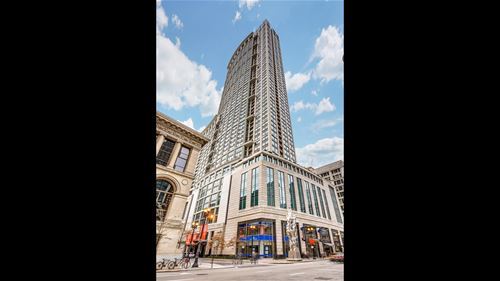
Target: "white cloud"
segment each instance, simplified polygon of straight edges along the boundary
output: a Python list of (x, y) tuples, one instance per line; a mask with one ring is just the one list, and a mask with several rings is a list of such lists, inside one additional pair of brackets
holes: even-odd
[(175, 26), (179, 29), (183, 27), (183, 23), (182, 22), (178, 16), (179, 15), (173, 14), (171, 19)]
[(315, 132), (317, 132), (322, 129), (326, 128), (333, 127), (342, 122), (343, 121), (343, 117), (337, 117), (339, 118), (331, 119), (322, 119), (315, 122), (312, 126), (312, 130)]
[(194, 123), (192, 119), (193, 118), (190, 118), (184, 121), (180, 121), (180, 120), (178, 121), (185, 125), (193, 129), (194, 129)]
[[(232, 21), (233, 23), (233, 24), (242, 18), (242, 13), (245, 6), (246, 6), (249, 11), (261, 0), (239, 0), (238, 10), (236, 12), (234, 17)], [(261, 14), (257, 14), (257, 18), (259, 18)], [(260, 8), (260, 3), (259, 6)], [(254, 30), (255, 32), (255, 27)]]
[(294, 103), (290, 108), (291, 111), (296, 112), (305, 109), (311, 110), (315, 112), (315, 115), (319, 115), (325, 112), (330, 112), (335, 110), (336, 109), (335, 105), (330, 102), (330, 97), (326, 98), (324, 98), (318, 103), (320, 104), (310, 103), (305, 103), (301, 100), (297, 102)]
[(321, 139), (315, 142), (316, 143), (309, 144), (301, 148), (296, 148), (296, 152), (299, 165), (300, 164), (307, 167), (311, 166), (314, 167), (318, 167), (339, 160), (343, 160), (344, 152), (344, 138), (334, 137), (332, 138), (327, 138)]
[(198, 131), (201, 132), (207, 127), (205, 126), (203, 126), (199, 128)]
[[(198, 107), (203, 117), (214, 115), (217, 111), (221, 95), (221, 92), (216, 90), (217, 81), (213, 80), (211, 71), (205, 66), (190, 60), (180, 49), (180, 40), (176, 38), (176, 45), (171, 40), (161, 33), (161, 25), (157, 23), (157, 27), (160, 31), (157, 35), (157, 44), (156, 48), (157, 54), (157, 102), (169, 109), (180, 110), (185, 107)], [(161, 11), (164, 8), (160, 7)]]
[(303, 119), (299, 116), (297, 119), (297, 122), (301, 122), (302, 120)]
[(285, 72), (286, 87), (287, 89), (290, 93), (299, 89), (310, 80), (310, 76), (311, 76), (310, 72), (306, 74), (301, 73), (297, 73), (292, 75), (290, 71)]
[(320, 35), (315, 42), (315, 47), (311, 59), (318, 58), (320, 59), (313, 72), (313, 77), (316, 79), (320, 79), (322, 83), (327, 82), (333, 79), (339, 80), (343, 80), (343, 63), (342, 58), (344, 51), (344, 47), (343, 43), (344, 35), (340, 33), (339, 29), (330, 25), (326, 29), (323, 28)]
[(239, 8), (246, 6), (248, 10), (250, 10), (261, 0), (239, 0)]
[(335, 105), (330, 102), (330, 97), (326, 98), (323, 98), (317, 106), (315, 114), (318, 115), (324, 112), (330, 112), (335, 110), (336, 109)]
[(314, 110), (317, 106), (316, 104), (312, 103), (304, 103), (301, 99), (301, 101), (296, 102), (292, 105), (290, 109), (295, 112), (299, 111), (303, 109), (307, 109)]
[(318, 95), (316, 90), (312, 90), (311, 93), (312, 95), (317, 96)]
[(168, 18), (165, 13), (164, 9), (162, 8), (161, 3), (160, 1), (157, 1), (156, 16), (156, 33), (159, 34), (160, 34), (162, 29), (168, 26)]
[(232, 22), (234, 23), (239, 20), (241, 19), (241, 15), (240, 11), (236, 11), (235, 17), (233, 18)]

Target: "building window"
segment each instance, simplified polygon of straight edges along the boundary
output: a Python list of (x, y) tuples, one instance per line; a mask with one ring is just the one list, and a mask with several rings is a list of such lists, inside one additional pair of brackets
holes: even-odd
[(318, 199), (315, 186), (314, 184), (311, 184), (311, 187), (313, 195), (314, 202), (316, 213), (316, 214), (319, 218), (321, 215), (319, 207)]
[(318, 186), (316, 186), (318, 191), (318, 195), (320, 200), (319, 200), (320, 202), (322, 214), (323, 217), (326, 218), (326, 216), (324, 204), (322, 195), (321, 191), (322, 189)]
[(299, 194), (299, 198), (300, 208), (301, 212), (306, 213), (306, 209), (304, 200), (302, 184), (302, 180), (299, 178), (297, 178), (297, 185)]
[(252, 170), (252, 177), (251, 200), (251, 207), (259, 205), (258, 204), (258, 197), (259, 185), (258, 181), (259, 175), (258, 167), (253, 169)]
[[(221, 180), (209, 181), (213, 177), (208, 177), (201, 181), (201, 185), (199, 189), (198, 197), (196, 202), (195, 209), (193, 216), (193, 222), (197, 221), (200, 223), (216, 223), (218, 218), (218, 214), (221, 195)], [(208, 208), (210, 216), (205, 219), (202, 212)]]
[(267, 183), (266, 181), (267, 187), (267, 202), (268, 206), (275, 206), (275, 197), (274, 178), (273, 169), (269, 167), (266, 167), (267, 175)]
[(306, 190), (306, 194), (308, 206), (309, 213), (314, 216), (313, 207), (311, 196), (309, 184), (309, 182), (305, 181)]
[(284, 176), (283, 172), (279, 171), (278, 172), (278, 182), (279, 188), (280, 204), (280, 208), (282, 208), (286, 209), (287, 207), (286, 200), (285, 185), (284, 180)]
[(189, 158), (190, 149), (186, 147), (182, 146), (176, 161), (174, 167), (175, 170), (182, 172), (184, 172), (187, 162), (188, 156)]
[(240, 194), (239, 209), (245, 209), (246, 207), (246, 188), (247, 176), (247, 172), (246, 172), (241, 175), (241, 177)]
[(173, 185), (169, 182), (165, 180), (157, 180), (156, 183), (156, 209), (157, 207), (156, 218), (157, 220), (162, 221), (165, 219), (167, 211), (173, 195), (174, 193), (174, 189)]
[(162, 145), (156, 158), (156, 163), (165, 166), (167, 166), (174, 146), (175, 144), (176, 143), (170, 140), (166, 139), (165, 140)]
[(343, 223), (342, 218), (340, 214), (340, 210), (338, 205), (337, 200), (336, 194), (333, 188), (331, 187), (329, 187), (330, 192), (335, 213), (337, 221), (340, 223)]
[(238, 225), (236, 247), (236, 254), (245, 257), (251, 257), (252, 251), (255, 251), (261, 257), (275, 257), (275, 236), (274, 221), (265, 219), (259, 219), (255, 221), (240, 222)]
[(324, 198), (324, 200), (326, 207), (327, 215), (329, 220), (331, 220), (331, 216), (328, 203), (325, 191), (323, 189), (321, 190)]
[(297, 211), (296, 202), (295, 193), (293, 176), (292, 175), (288, 175), (289, 183), (289, 189), (291, 201), (291, 209), (295, 211)]

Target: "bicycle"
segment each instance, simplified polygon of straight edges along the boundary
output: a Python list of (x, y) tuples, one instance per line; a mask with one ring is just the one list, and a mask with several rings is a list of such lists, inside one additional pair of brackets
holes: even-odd
[(180, 259), (174, 258), (174, 260), (169, 262), (167, 266), (168, 269), (173, 269), (178, 266), (181, 268), (187, 269), (188, 268), (191, 266), (190, 258), (189, 257), (185, 257)]
[(163, 258), (163, 261), (157, 262), (156, 265), (156, 270), (161, 270), (166, 267), (169, 265), (167, 264), (171, 261), (169, 259)]

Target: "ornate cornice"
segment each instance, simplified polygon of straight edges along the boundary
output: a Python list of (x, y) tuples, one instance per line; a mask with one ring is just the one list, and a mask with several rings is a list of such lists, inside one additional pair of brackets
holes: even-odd
[(166, 136), (171, 136), (179, 140), (199, 149), (205, 145), (210, 140), (198, 132), (171, 118), (157, 111), (156, 120), (157, 131)]

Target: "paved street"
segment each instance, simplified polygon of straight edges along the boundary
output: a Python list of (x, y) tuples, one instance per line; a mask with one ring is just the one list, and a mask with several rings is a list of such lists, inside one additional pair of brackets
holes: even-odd
[(157, 281), (169, 281), (212, 280), (216, 281), (231, 280), (239, 280), (243, 281), (258, 280), (309, 280), (313, 281), (322, 280), (340, 281), (343, 280), (343, 264), (339, 264), (324, 260), (319, 261), (292, 264), (261, 264), (254, 266), (248, 266), (237, 268), (232, 267), (226, 268), (189, 270), (185, 270), (174, 272), (169, 272), (157, 273)]

